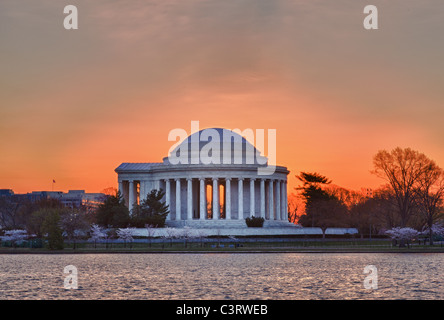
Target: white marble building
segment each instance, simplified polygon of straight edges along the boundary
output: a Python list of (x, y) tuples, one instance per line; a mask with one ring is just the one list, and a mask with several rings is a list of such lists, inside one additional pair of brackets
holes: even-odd
[[(264, 175), (257, 170), (268, 166), (267, 158), (263, 157), (258, 150), (243, 137), (227, 129), (214, 128), (202, 130), (191, 135), (181, 143), (160, 163), (123, 163), (115, 170), (118, 175), (119, 189), (130, 209), (142, 200), (153, 189), (163, 189), (165, 193), (165, 200), (171, 210), (166, 221), (168, 226), (178, 227), (187, 226), (194, 228), (226, 229), (246, 228), (245, 218), (253, 216), (265, 218), (264, 228), (296, 228), (288, 221), (287, 202), (287, 176), (289, 172), (286, 167), (276, 166), (272, 174)], [(219, 134), (220, 140), (209, 139), (207, 130), (211, 130), (210, 135)], [(209, 149), (210, 141), (213, 143)]]

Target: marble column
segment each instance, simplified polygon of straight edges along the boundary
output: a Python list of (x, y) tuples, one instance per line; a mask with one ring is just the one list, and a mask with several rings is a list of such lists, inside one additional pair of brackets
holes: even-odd
[(239, 178), (238, 181), (238, 220), (243, 219), (243, 178)]
[(225, 219), (227, 220), (231, 220), (231, 180), (230, 178), (226, 178), (225, 193), (225, 214), (226, 212)]
[(265, 179), (260, 179), (260, 217), (264, 218), (265, 220)]
[(280, 215), (280, 220), (286, 220), (284, 219), (285, 205), (285, 183), (282, 179), (281, 184), (281, 198)]
[(165, 180), (166, 185), (165, 198), (166, 205), (167, 205), (169, 209), (169, 213), (167, 217), (166, 216), (166, 220), (171, 220), (171, 197), (170, 199), (171, 193), (171, 189), (170, 180), (168, 179)]
[(181, 220), (181, 183), (180, 179), (175, 179), (176, 183), (176, 220)]
[(192, 211), (193, 205), (192, 186), (192, 180), (191, 178), (187, 178), (187, 220), (192, 220), (193, 218), (193, 209)]
[(139, 203), (143, 203), (141, 202), (146, 199), (147, 193), (147, 191), (145, 191), (145, 181), (141, 180), (140, 179), (139, 196)]
[(118, 181), (118, 191), (119, 191), (121, 196), (124, 198), (123, 182), (124, 181)]
[(212, 210), (213, 214), (213, 220), (218, 220), (219, 218), (220, 211), (219, 202), (219, 187), (218, 178), (213, 178), (213, 206)]
[(284, 181), (284, 196), (283, 215), (283, 220), (288, 221), (288, 202), (287, 185), (287, 181)]
[(126, 206), (129, 207), (129, 181), (123, 180), (122, 183), (122, 194), (121, 194), (124, 200)]
[(155, 180), (154, 183), (154, 189), (159, 190), (160, 190), (160, 180)]
[(255, 179), (250, 179), (250, 216), (255, 216)]
[(129, 193), (128, 204), (128, 208), (130, 213), (130, 215), (133, 208), (134, 202), (134, 182), (133, 180), (129, 180)]
[(273, 180), (270, 180), (269, 183), (269, 219), (272, 220), (274, 219), (274, 207), (273, 190)]
[(281, 196), (280, 198), (281, 193), (280, 189), (281, 185), (280, 180), (277, 180), (276, 183), (276, 214), (275, 218), (276, 220), (280, 220), (281, 218)]
[(285, 213), (284, 218), (285, 216), (285, 221), (288, 221), (288, 188), (287, 190), (288, 185), (288, 181), (285, 181), (285, 203), (284, 205), (285, 209)]
[(205, 188), (205, 180), (206, 179), (202, 178), (200, 180), (199, 178), (200, 184), (200, 220), (205, 220), (206, 214), (206, 206), (207, 202)]

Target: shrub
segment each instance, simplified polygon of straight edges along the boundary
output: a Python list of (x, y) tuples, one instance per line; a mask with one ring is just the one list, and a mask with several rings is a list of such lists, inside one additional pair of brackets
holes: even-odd
[(256, 217), (252, 216), (251, 218), (246, 218), (245, 220), (248, 227), (263, 227), (264, 219), (265, 218), (260, 217)]

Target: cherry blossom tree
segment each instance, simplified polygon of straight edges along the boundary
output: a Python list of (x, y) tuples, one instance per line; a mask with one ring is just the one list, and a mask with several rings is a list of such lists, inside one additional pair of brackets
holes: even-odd
[(198, 236), (194, 229), (191, 228), (187, 226), (181, 229), (181, 231), (180, 238), (184, 239), (185, 249), (188, 245), (189, 240), (193, 239), (198, 237)]
[(409, 242), (417, 237), (420, 233), (416, 230), (412, 228), (408, 227), (400, 228), (402, 227), (395, 227), (385, 232), (390, 238), (394, 240), (399, 241), (399, 247), (404, 246), (404, 242), (407, 242), (408, 247), (409, 246)]
[[(429, 236), (430, 240), (431, 238), (432, 240), (434, 235), (440, 236), (444, 236), (444, 225), (442, 224), (436, 223), (432, 225), (431, 228), (427, 227), (422, 231), (422, 234)], [(432, 244), (433, 244), (433, 242), (429, 243)]]
[(80, 238), (84, 235), (84, 231), (88, 229), (88, 225), (82, 212), (78, 210), (70, 210), (62, 215), (60, 219), (60, 225), (63, 231), (65, 236), (73, 243), (73, 249), (76, 249), (76, 240)]
[(180, 232), (178, 229), (169, 227), (165, 227), (167, 228), (164, 228), (165, 233), (163, 237), (164, 239), (169, 240), (170, 240), (170, 245), (172, 248), (172, 245), (173, 239), (180, 238)]
[(208, 238), (208, 236), (207, 232), (203, 229), (196, 229), (195, 232), (196, 237), (199, 238), (200, 242), (200, 246), (202, 247), (203, 245), (203, 241), (207, 236)]
[(126, 248), (126, 242), (129, 241), (130, 243), (130, 249), (131, 247), (132, 241), (134, 240), (133, 238), (133, 234), (134, 228), (119, 228), (116, 232), (118, 238), (124, 241), (124, 245)]
[(145, 227), (147, 231), (147, 236), (149, 243), (149, 247), (151, 247), (151, 241), (154, 236), (156, 233), (156, 226), (151, 224), (146, 224)]
[(8, 230), (4, 232), (6, 234), (5, 235), (1, 237), (2, 241), (11, 241), (12, 246), (15, 247), (17, 243), (27, 239), (28, 236), (26, 231), (25, 230), (15, 229), (13, 230)]
[(104, 228), (101, 227), (96, 224), (91, 225), (90, 238), (89, 240), (94, 242), (94, 248), (96, 248), (96, 245), (97, 241), (101, 241), (108, 238)]

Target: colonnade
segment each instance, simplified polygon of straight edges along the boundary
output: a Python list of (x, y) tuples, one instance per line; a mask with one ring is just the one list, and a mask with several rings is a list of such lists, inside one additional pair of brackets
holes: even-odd
[(164, 199), (170, 210), (167, 220), (218, 220), (222, 219), (231, 220), (240, 220), (250, 216), (261, 217), (267, 220), (288, 220), (287, 199), (287, 179), (256, 177), (234, 178), (218, 177), (189, 177), (185, 178), (173, 178), (144, 181), (143, 179), (119, 180), (119, 189), (131, 211), (134, 204), (140, 203), (151, 189), (163, 189), (165, 193)]

